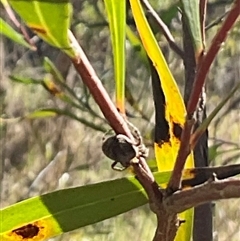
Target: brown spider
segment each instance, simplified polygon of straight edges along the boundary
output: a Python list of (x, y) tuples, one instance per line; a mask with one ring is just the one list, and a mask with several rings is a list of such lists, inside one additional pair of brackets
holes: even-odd
[[(148, 154), (148, 149), (143, 143), (142, 137), (140, 131), (132, 124), (128, 122), (128, 125), (131, 127), (133, 136), (135, 138), (135, 142), (132, 142), (129, 137), (126, 136), (122, 134), (114, 135), (111, 136), (107, 138), (103, 138), (102, 150), (105, 155), (111, 159), (114, 160), (113, 164), (111, 165), (112, 169), (118, 171), (122, 171), (129, 167), (133, 162), (138, 162), (138, 158), (141, 157), (147, 158)], [(121, 167), (115, 166), (119, 163), (123, 166)]]

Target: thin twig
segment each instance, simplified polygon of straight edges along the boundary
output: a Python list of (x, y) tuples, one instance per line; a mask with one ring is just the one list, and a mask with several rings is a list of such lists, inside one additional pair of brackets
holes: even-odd
[(172, 49), (174, 51), (183, 59), (184, 57), (184, 53), (182, 49), (177, 45), (174, 39), (174, 38), (171, 33), (167, 26), (162, 20), (147, 0), (141, 0), (142, 3), (145, 7), (151, 16), (155, 21), (157, 23), (163, 34), (167, 40), (169, 44), (169, 45)]
[(227, 10), (229, 11), (224, 12), (221, 16), (205, 27), (205, 29), (206, 31), (215, 26), (218, 25), (218, 24), (223, 22), (223, 20), (229, 12), (231, 10)]
[(217, 54), (222, 44), (226, 38), (229, 31), (230, 31), (238, 17), (240, 13), (240, 0), (236, 0), (226, 19), (218, 32), (214, 38), (210, 47), (205, 57), (203, 57), (202, 62), (201, 60), (200, 66), (197, 72), (193, 88), (187, 108), (187, 112), (189, 116), (193, 115), (194, 112), (196, 108), (205, 80), (208, 73), (211, 65)]

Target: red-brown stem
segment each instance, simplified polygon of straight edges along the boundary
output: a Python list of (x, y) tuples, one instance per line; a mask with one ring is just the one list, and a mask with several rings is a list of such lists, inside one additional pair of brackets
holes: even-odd
[(182, 132), (180, 148), (179, 149), (177, 157), (173, 171), (167, 187), (167, 191), (168, 193), (172, 193), (178, 190), (179, 190), (181, 182), (182, 172), (184, 168), (185, 163), (188, 155), (189, 155), (190, 151), (190, 147), (189, 142), (193, 125), (194, 125), (194, 121), (192, 120), (186, 120), (183, 132)]
[[(80, 46), (76, 44), (72, 37), (73, 43), (77, 48), (78, 52), (78, 58), (73, 58), (72, 61), (77, 71), (81, 76), (83, 81), (89, 89), (96, 102), (99, 106), (105, 117), (109, 123), (116, 133), (127, 135), (129, 137), (134, 140), (130, 130), (126, 122), (116, 108), (102, 84), (100, 80), (97, 76), (92, 66), (89, 62), (84, 52)], [(152, 211), (158, 215), (159, 211), (159, 206), (161, 206), (162, 194), (159, 189), (158, 185), (155, 181), (152, 173), (143, 157), (139, 157), (137, 162), (132, 164), (135, 173), (137, 178), (144, 188), (148, 195), (150, 204)]]
[(225, 21), (218, 32), (214, 38), (210, 47), (206, 55), (203, 59), (200, 64), (200, 67), (198, 68), (192, 92), (188, 103), (187, 110), (188, 115), (191, 116), (194, 112), (196, 108), (202, 89), (203, 86), (205, 82), (206, 77), (209, 71), (210, 67), (222, 44), (226, 38), (229, 31), (232, 28), (240, 13), (240, 0), (236, 0), (234, 4)]
[(72, 60), (73, 63), (77, 71), (80, 75), (81, 76), (84, 83), (89, 89), (93, 97), (100, 108), (103, 114), (108, 121), (110, 125), (116, 133), (117, 134), (123, 134), (134, 140), (126, 122), (125, 122), (123, 118), (113, 103), (107, 92), (103, 86), (102, 83), (96, 74), (95, 71), (90, 63), (81, 47), (78, 48), (78, 49), (80, 60), (80, 61), (73, 59)]
[(235, 198), (240, 198), (240, 179), (233, 179), (229, 178), (224, 180), (210, 180), (203, 184), (194, 187), (190, 189), (183, 190), (175, 193), (165, 199), (165, 205), (167, 205), (168, 211), (175, 213), (180, 213), (190, 208), (212, 201), (224, 199)]

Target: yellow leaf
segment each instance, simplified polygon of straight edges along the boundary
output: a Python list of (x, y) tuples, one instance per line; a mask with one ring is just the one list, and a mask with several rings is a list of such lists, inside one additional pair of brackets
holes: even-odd
[[(154, 146), (155, 148), (155, 154), (159, 171), (168, 171), (172, 170), (179, 150), (181, 132), (184, 125), (186, 113), (185, 106), (177, 85), (169, 69), (165, 59), (151, 30), (146, 19), (139, 0), (130, 0), (131, 7), (139, 34), (145, 49), (152, 63), (153, 92), (156, 111), (155, 142)], [(181, 225), (177, 233), (175, 240), (178, 241), (185, 241), (190, 240), (192, 227), (193, 215), (193, 210), (191, 209), (179, 215), (181, 219), (187, 221)], [(189, 168), (194, 167), (193, 153), (191, 153), (188, 158), (186, 163), (185, 168)]]

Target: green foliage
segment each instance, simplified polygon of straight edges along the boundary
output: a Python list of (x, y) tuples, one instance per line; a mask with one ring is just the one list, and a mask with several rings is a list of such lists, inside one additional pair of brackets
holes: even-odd
[(1, 18), (0, 19), (0, 33), (4, 35), (17, 43), (18, 43), (28, 48), (33, 49), (33, 48), (29, 43), (25, 41), (23, 36), (17, 32)]
[[(1, 225), (0, 234), (0, 238), (11, 240), (11, 231), (24, 225), (38, 225), (45, 231), (41, 231), (36, 235), (35, 240), (42, 240), (59, 234), (63, 232), (67, 232), (87, 225), (92, 224), (123, 213), (147, 203), (146, 195), (143, 188), (134, 176), (128, 178), (124, 178), (73, 188), (61, 190), (23, 201), (8, 207), (0, 211), (0, 214), (4, 221), (3, 225)], [(155, 176), (158, 183), (162, 184), (167, 182), (170, 176), (170, 172), (156, 173)]]
[[(1, 229), (0, 236), (27, 223), (35, 223), (52, 227), (51, 231), (44, 233), (46, 238), (100, 221), (128, 211), (147, 203), (146, 195), (142, 187), (134, 177), (126, 178), (62, 190), (32, 198), (5, 208), (0, 213), (5, 221)], [(41, 85), (49, 92), (52, 99), (65, 105), (55, 108), (41, 108), (25, 115), (18, 120), (29, 120), (60, 116), (71, 118), (96, 131), (106, 132), (105, 123), (97, 112), (92, 107), (93, 103), (89, 99), (89, 93), (85, 91), (86, 96), (80, 98), (76, 91), (65, 79), (60, 71), (49, 58), (44, 58), (44, 65), (45, 72), (43, 78), (28, 78), (15, 75), (9, 76), (13, 81), (28, 85)], [(32, 30), (48, 43), (68, 54), (72, 58), (77, 58), (77, 51), (69, 40), (68, 30), (70, 26), (71, 8), (69, 1), (28, 1), (10, 1), (11, 5)], [(114, 67), (117, 91), (117, 99), (119, 109), (124, 109), (125, 85), (125, 1), (117, 3), (110, 0), (105, 2), (109, 21), (113, 47), (114, 59)], [(144, 64), (138, 66), (135, 72), (140, 71), (148, 65), (146, 52), (153, 55), (152, 62), (158, 66), (161, 77), (173, 79), (162, 53), (159, 54), (158, 44), (153, 34), (147, 35), (152, 42), (151, 46), (145, 44), (145, 50), (134, 32), (127, 25), (127, 36), (134, 49), (139, 51), (141, 60)], [(199, 19), (199, 12), (197, 1), (182, 1), (182, 7), (186, 16), (193, 39), (196, 53), (202, 51), (202, 44)], [(23, 37), (6, 24), (1, 18), (2, 33), (25, 46), (30, 47)], [(173, 19), (177, 14), (177, 7), (173, 5), (163, 13), (162, 17), (166, 22), (170, 26)], [(134, 95), (137, 96), (139, 89), (137, 85), (129, 91), (133, 98), (132, 107), (140, 113), (141, 106), (140, 99), (134, 100)], [(208, 127), (210, 122), (227, 100), (225, 98), (198, 131), (202, 132)], [(170, 177), (170, 172), (154, 174), (158, 184), (166, 183)], [(80, 18), (80, 27), (83, 35), (88, 36), (89, 40), (94, 37), (95, 30), (88, 31), (87, 24), (82, 23)], [(94, 9), (102, 17), (97, 4), (93, 3), (88, 9)], [(213, 146), (213, 159), (217, 156), (217, 146)], [(156, 161), (151, 159), (152, 166), (156, 169)], [(96, 147), (92, 144), (91, 136), (91, 154)], [(87, 170), (88, 180), (92, 178)], [(77, 141), (72, 137), (73, 144)], [(86, 5), (82, 5), (83, 12)], [(83, 113), (89, 114), (86, 118)], [(76, 138), (82, 135), (81, 131)], [(170, 100), (176, 100), (171, 96)], [(191, 232), (187, 231), (189, 237)], [(144, 28), (140, 23), (140, 28)], [(140, 78), (136, 74), (135, 78)], [(146, 112), (148, 108), (143, 108)], [(39, 137), (40, 149), (41, 141)], [(37, 14), (28, 14), (33, 12)], [(134, 60), (132, 64), (138, 61)]]
[[(34, 32), (48, 43), (60, 49), (73, 58), (78, 57), (76, 52), (71, 45), (68, 34), (72, 12), (72, 7), (68, 0), (55, 0), (50, 1), (32, 0), (19, 1), (9, 0), (10, 4), (26, 23), (33, 32)], [(28, 14), (33, 13), (35, 14)]]
[(201, 28), (199, 12), (200, 11), (199, 6), (200, 4), (198, 0), (181, 0), (182, 8), (182, 9), (184, 12), (184, 16), (186, 17), (190, 32), (192, 37), (194, 49), (195, 51), (195, 56), (198, 57), (201, 53), (203, 50), (203, 45), (201, 33)]
[(125, 38), (126, 32), (125, 34), (126, 22), (126, 1), (104, 0), (108, 16), (110, 30), (113, 50), (114, 62), (115, 79), (116, 87), (116, 105), (120, 112), (125, 113)]

